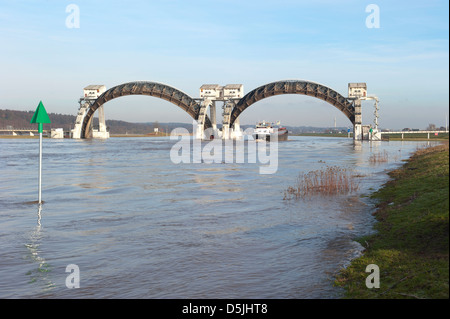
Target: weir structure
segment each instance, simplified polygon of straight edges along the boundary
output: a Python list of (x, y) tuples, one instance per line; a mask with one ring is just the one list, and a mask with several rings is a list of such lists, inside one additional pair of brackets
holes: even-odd
[[(194, 135), (196, 139), (209, 139), (213, 138), (232, 139), (239, 139), (242, 135), (239, 120), (240, 114), (255, 103), (268, 97), (285, 94), (298, 94), (318, 98), (332, 105), (342, 112), (353, 125), (353, 140), (380, 140), (381, 136), (378, 131), (378, 98), (373, 96), (367, 96), (367, 87), (365, 83), (349, 83), (347, 97), (324, 85), (315, 82), (303, 80), (283, 80), (265, 84), (244, 95), (243, 84), (230, 84), (223, 86), (216, 84), (206, 84), (200, 87), (200, 98), (193, 98), (180, 90), (162, 83), (146, 81), (138, 81), (121, 84), (107, 90), (104, 85), (90, 85), (84, 89), (84, 96), (79, 100), (80, 105), (75, 125), (71, 133), (72, 138), (109, 138), (109, 133), (106, 126), (103, 107), (108, 101), (124, 96), (133, 95), (147, 95), (163, 99), (176, 105), (190, 115), (196, 124)], [(375, 126), (362, 124), (362, 113), (361, 100), (375, 100)], [(217, 129), (216, 102), (223, 102), (222, 109), (222, 130)], [(96, 111), (98, 111), (99, 121), (98, 129), (93, 127), (93, 119)]]

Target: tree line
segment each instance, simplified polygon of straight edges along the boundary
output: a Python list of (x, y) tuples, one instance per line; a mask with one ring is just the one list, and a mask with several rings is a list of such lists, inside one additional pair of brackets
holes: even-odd
[[(145, 123), (133, 123), (117, 120), (106, 120), (106, 124), (111, 134), (146, 134), (153, 133), (156, 127), (159, 132), (166, 132), (170, 133), (174, 128), (180, 127), (184, 127), (190, 131), (192, 131), (192, 124), (178, 123), (160, 123), (157, 121)], [(5, 109), (0, 109), (0, 129), (13, 128), (32, 128), (34, 125), (29, 123), (35, 111), (21, 111)], [(48, 113), (51, 123), (49, 124), (44, 124), (44, 130), (49, 130), (53, 128), (62, 128), (66, 131), (70, 131), (74, 127), (76, 116), (56, 113)], [(98, 127), (98, 118), (94, 117), (93, 125)]]

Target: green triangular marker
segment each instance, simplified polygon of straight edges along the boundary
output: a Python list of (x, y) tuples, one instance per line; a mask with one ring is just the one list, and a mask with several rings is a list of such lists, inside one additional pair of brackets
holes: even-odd
[(51, 122), (43, 104), (42, 105), (42, 101), (41, 100), (36, 110), (30, 123), (38, 123), (39, 125), (39, 133), (42, 133), (43, 129), (43, 123), (51, 123)]
[(41, 194), (42, 184), (41, 186), (42, 176), (42, 139), (43, 127), (43, 123), (51, 123), (51, 122), (43, 104), (42, 105), (42, 101), (41, 100), (30, 122), (31, 123), (37, 123), (39, 126), (39, 179), (39, 183), (38, 187), (39, 193), (38, 203), (39, 203), (39, 220), (38, 222), (40, 226), (40, 214), (42, 202)]

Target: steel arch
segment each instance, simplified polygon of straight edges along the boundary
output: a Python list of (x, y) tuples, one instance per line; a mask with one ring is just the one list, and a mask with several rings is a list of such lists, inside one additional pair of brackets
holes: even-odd
[(230, 121), (230, 126), (234, 123), (237, 117), (247, 108), (258, 101), (271, 96), (286, 94), (300, 94), (315, 97), (323, 100), (333, 105), (346, 115), (353, 124), (355, 124), (355, 110), (354, 105), (351, 100), (349, 100), (334, 90), (321, 84), (309, 81), (301, 80), (285, 80), (269, 83), (261, 86), (251, 91), (238, 101), (231, 114)]
[[(135, 81), (118, 85), (104, 92), (90, 107), (83, 121), (81, 132), (81, 138), (86, 138), (89, 133), (88, 128), (95, 112), (102, 105), (109, 101), (119, 97), (131, 95), (146, 95), (160, 98), (170, 102), (178, 106), (190, 115), (194, 120), (198, 119), (200, 109), (200, 105), (195, 100), (185, 93), (168, 85), (155, 82), (143, 81)], [(210, 127), (211, 123), (208, 117), (205, 122), (205, 128)]]

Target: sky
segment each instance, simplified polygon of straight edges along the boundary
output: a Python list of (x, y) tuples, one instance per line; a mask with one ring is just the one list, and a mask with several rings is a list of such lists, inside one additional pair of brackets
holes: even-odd
[[(368, 94), (379, 97), (379, 123), (381, 128), (400, 129), (407, 127), (424, 129), (431, 123), (442, 126), (448, 121), (449, 95), (449, 6), (448, 0), (408, 1), (348, 0), (336, 1), (328, 0), (306, 1), (301, 0), (253, 1), (218, 0), (200, 1), (155, 0), (143, 1), (40, 1), (0, 0), (0, 109), (35, 110), (41, 99), (48, 112), (76, 115), (84, 86), (102, 83), (108, 88), (131, 81), (151, 81), (165, 83), (197, 98), (201, 84), (244, 84), (245, 94), (264, 84), (284, 79), (299, 79), (317, 82), (329, 87), (347, 97), (348, 82), (367, 82)], [(301, 95), (283, 95), (260, 100), (242, 113), (241, 124), (254, 124), (257, 120), (278, 121), (285, 125), (304, 126), (334, 126), (335, 118), (337, 126), (350, 127), (350, 121), (332, 105), (318, 99)], [(105, 104), (105, 118), (135, 122), (192, 122), (190, 116), (174, 104), (154, 97), (142, 96), (128, 96), (115, 99)], [(365, 101), (363, 105), (363, 124), (373, 124), (373, 102)], [(378, 11), (366, 10), (371, 3), (377, 6)]]

